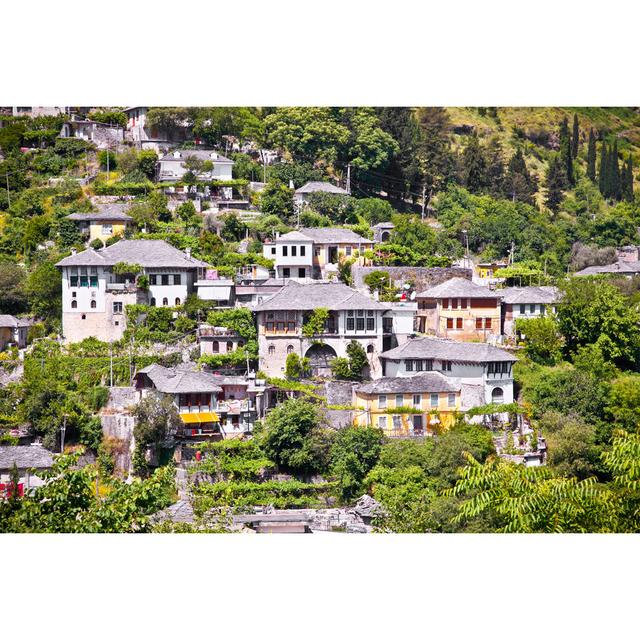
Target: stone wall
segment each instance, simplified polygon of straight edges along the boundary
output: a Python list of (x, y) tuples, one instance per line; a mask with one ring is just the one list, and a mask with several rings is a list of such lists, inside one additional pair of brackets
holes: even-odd
[(131, 460), (134, 449), (133, 429), (135, 424), (135, 419), (130, 410), (138, 403), (138, 393), (134, 387), (114, 387), (109, 390), (109, 397), (107, 403), (100, 413), (100, 417), (103, 435), (121, 441), (122, 445), (115, 454), (115, 467), (125, 475), (129, 475), (131, 470)]
[(368, 274), (375, 271), (387, 271), (398, 288), (407, 282), (414, 282), (417, 291), (421, 292), (454, 277), (460, 277), (472, 280), (472, 270), (459, 267), (414, 267), (408, 266), (404, 267), (387, 267), (383, 266), (367, 267), (353, 265), (352, 269), (353, 283), (354, 288), (368, 294), (368, 289), (364, 282), (364, 277)]

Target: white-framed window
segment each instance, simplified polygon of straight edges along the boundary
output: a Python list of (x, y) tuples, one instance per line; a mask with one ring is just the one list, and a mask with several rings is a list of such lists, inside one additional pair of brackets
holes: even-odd
[(352, 254), (352, 247), (350, 246), (346, 246), (345, 251), (345, 255), (347, 256), (351, 256)]
[(380, 409), (386, 409), (387, 405), (387, 396), (383, 394), (382, 394), (378, 396), (378, 405)]
[(449, 393), (448, 396), (448, 407), (451, 408), (455, 407), (456, 401), (456, 397), (454, 393)]
[(111, 235), (113, 232), (113, 225), (111, 224), (103, 224), (102, 227), (102, 235)]
[(378, 416), (378, 428), (383, 429), (383, 430), (386, 428), (387, 424), (387, 417), (386, 415), (384, 416)]
[(436, 393), (431, 393), (430, 396), (430, 406), (433, 408), (437, 408), (439, 403), (439, 395)]
[(396, 394), (395, 400), (396, 406), (397, 407), (402, 407), (403, 405), (403, 394)]
[(402, 429), (402, 416), (400, 415), (393, 415), (392, 418), (393, 425), (393, 429), (394, 431), (398, 431)]
[(408, 372), (412, 372), (414, 367), (414, 364), (412, 360), (405, 360), (405, 370)]
[(113, 313), (116, 314), (121, 314), (123, 311), (123, 303), (120, 301), (117, 301), (113, 302)]
[(421, 407), (422, 399), (421, 394), (414, 394), (413, 397), (413, 405), (416, 409)]

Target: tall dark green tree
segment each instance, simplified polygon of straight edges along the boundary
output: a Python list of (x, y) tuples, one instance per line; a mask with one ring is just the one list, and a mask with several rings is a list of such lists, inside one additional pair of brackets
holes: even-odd
[(611, 151), (609, 155), (609, 169), (608, 173), (609, 181), (607, 197), (618, 200), (620, 199), (621, 193), (620, 171), (619, 164), (617, 139), (615, 140)]
[(589, 134), (587, 158), (587, 175), (592, 182), (595, 182), (596, 178), (596, 141), (594, 132), (592, 127)]
[(574, 114), (573, 122), (572, 139), (572, 156), (574, 159), (577, 158), (579, 147), (579, 124), (577, 114)]
[(487, 185), (487, 180), (486, 171), (487, 167), (483, 150), (479, 142), (477, 134), (474, 133), (470, 138), (468, 143), (464, 150), (462, 160), (462, 181), (465, 187), (473, 193), (479, 193), (483, 191)]
[(563, 158), (556, 154), (550, 162), (546, 174), (546, 190), (547, 192), (545, 200), (546, 205), (554, 212), (558, 211), (563, 198), (563, 191), (568, 186)]
[(496, 198), (501, 198), (505, 196), (505, 167), (502, 147), (498, 138), (492, 138), (489, 142), (486, 149), (486, 174), (489, 193)]
[(516, 152), (509, 161), (505, 182), (504, 192), (506, 196), (514, 201), (518, 201), (533, 205), (535, 204), (534, 196), (538, 189), (538, 185), (536, 177), (530, 173), (526, 165), (522, 149), (518, 148)]
[(633, 202), (633, 170), (631, 153), (629, 154), (627, 162), (623, 165), (621, 179), (621, 198), (629, 202)]
[(574, 183), (573, 163), (571, 137), (570, 136), (568, 122), (567, 118), (565, 117), (560, 126), (560, 154), (565, 171), (566, 178), (569, 185), (573, 185)]
[(451, 149), (451, 123), (447, 111), (441, 107), (421, 107), (415, 112), (420, 131), (420, 140), (417, 150), (424, 178), (424, 183), (428, 191), (432, 189), (436, 191), (441, 189), (454, 176), (454, 158)]
[(607, 196), (608, 180), (608, 169), (609, 165), (608, 160), (607, 146), (605, 141), (602, 142), (601, 150), (600, 161), (598, 173), (598, 181), (599, 189), (602, 195), (606, 197)]

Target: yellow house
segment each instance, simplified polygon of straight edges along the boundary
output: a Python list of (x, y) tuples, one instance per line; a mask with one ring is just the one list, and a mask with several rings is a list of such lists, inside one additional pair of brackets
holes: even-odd
[(433, 371), (409, 377), (381, 378), (354, 388), (354, 398), (355, 412), (354, 425), (380, 427), (388, 437), (406, 437), (430, 435), (449, 428), (455, 422), (455, 415), (461, 408), (461, 387), (459, 383), (448, 378), (439, 372)]
[(125, 213), (128, 208), (128, 204), (124, 203), (113, 203), (106, 205), (100, 205), (98, 212), (84, 213), (74, 213), (66, 217), (70, 220), (78, 222), (81, 232), (88, 235), (88, 241), (91, 242), (98, 239), (104, 242), (114, 236), (119, 236), (124, 237), (127, 226), (133, 219)]

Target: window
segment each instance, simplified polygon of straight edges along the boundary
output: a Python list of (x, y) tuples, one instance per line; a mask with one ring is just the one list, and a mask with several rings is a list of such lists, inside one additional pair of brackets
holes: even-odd
[(451, 362), (449, 361), (442, 361), (441, 364), (441, 370), (444, 371), (451, 371)]
[(352, 248), (351, 246), (347, 246), (345, 249), (345, 255), (347, 256), (351, 256), (352, 254)]
[(271, 255), (276, 255), (276, 247), (274, 246), (275, 247), (271, 247)]
[(367, 353), (369, 354), (373, 354), (374, 352), (374, 345), (370, 344), (367, 347)]
[(303, 244), (303, 246), (300, 246), (300, 256), (303, 257), (306, 255), (306, 248)]
[(305, 278), (306, 276), (306, 272), (305, 268), (299, 268), (298, 271), (298, 277), (301, 278)]
[(491, 329), (492, 323), (492, 319), (490, 318), (485, 318), (485, 329)]
[(175, 300), (175, 306), (179, 306), (181, 303), (181, 301), (179, 297), (176, 297)]
[(421, 408), (422, 398), (420, 394), (414, 394), (413, 397), (413, 406), (416, 408)]
[(90, 304), (90, 308), (95, 309), (97, 306), (96, 300), (91, 300)]
[(80, 287), (88, 287), (89, 285), (88, 276), (86, 275), (81, 275), (80, 278)]
[(289, 354), (293, 353), (294, 349), (293, 345), (289, 344), (286, 349), (287, 354)]
[(458, 307), (458, 299), (454, 298), (455, 299), (451, 299), (451, 308), (453, 309), (457, 309)]
[(387, 403), (387, 396), (385, 395), (379, 395), (378, 398), (378, 407), (381, 409), (386, 409)]
[(446, 318), (446, 328), (449, 329), (453, 329), (454, 325), (453, 320), (453, 318)]
[(76, 292), (72, 292), (72, 298), (76, 298), (77, 297), (77, 293)]
[(492, 403), (496, 404), (500, 404), (504, 403), (504, 393), (502, 388), (498, 387), (497, 387), (492, 390), (492, 396), (491, 394), (492, 402)]
[(161, 277), (161, 282), (162, 286), (166, 286), (169, 285), (169, 275), (167, 274), (162, 274)]
[(463, 327), (463, 319), (461, 318), (456, 318), (456, 329), (461, 330)]
[(460, 305), (461, 309), (466, 309), (467, 307), (467, 300), (466, 298), (462, 298), (460, 301)]
[(292, 246), (291, 249), (291, 255), (292, 257), (296, 257), (297, 255), (297, 246)]
[(314, 253), (316, 257), (319, 257), (321, 252), (320, 247), (316, 247), (314, 250)]
[(168, 307), (168, 298), (164, 297), (166, 298), (163, 298), (162, 305), (166, 307), (167, 305)]
[(155, 307), (156, 305), (156, 299), (152, 297), (150, 301), (150, 306)]
[(275, 347), (274, 345), (270, 345), (268, 348), (268, 354), (271, 356), (275, 355)]
[(423, 361), (421, 360), (416, 360), (415, 363), (415, 370), (418, 371), (423, 371)]
[(115, 321), (114, 324), (115, 326), (119, 326), (119, 321)]
[(411, 360), (405, 360), (405, 369), (408, 373), (409, 372), (413, 371), (414, 365), (413, 361)]
[(72, 309), (76, 309), (77, 307), (77, 300), (72, 300), (71, 303), (71, 307)]
[(400, 415), (394, 415), (392, 416), (393, 424), (393, 430), (396, 431), (400, 431), (402, 428), (402, 416)]
[(365, 321), (364, 317), (357, 317), (356, 320), (356, 330), (359, 331), (364, 331), (364, 321)]
[(526, 313), (526, 305), (524, 304), (520, 304), (519, 306), (520, 310), (520, 314), (523, 315)]
[(450, 408), (454, 408), (456, 403), (456, 395), (453, 393), (449, 393), (448, 396), (448, 407)]
[(227, 353), (229, 353), (233, 351), (233, 342), (231, 341), (227, 341), (226, 345), (226, 349)]
[(437, 408), (439, 403), (439, 395), (436, 393), (431, 393), (430, 396), (430, 406), (433, 408)]
[(535, 304), (531, 304), (530, 303), (529, 308), (531, 314), (535, 314), (536, 309), (536, 305)]
[(91, 275), (90, 278), (89, 286), (95, 288), (99, 287), (98, 282), (98, 276), (96, 275)]
[(217, 341), (213, 341), (212, 344), (212, 352), (215, 353), (219, 353), (219, 342)]
[(111, 235), (113, 232), (113, 228), (112, 224), (103, 224), (102, 227), (102, 235)]
[(123, 311), (123, 303), (118, 301), (114, 302), (113, 303), (113, 313), (116, 314), (121, 314)]
[(371, 317), (367, 317), (366, 320), (366, 325), (367, 331), (371, 331), (375, 330), (375, 318)]
[(288, 246), (283, 246), (282, 249), (282, 255), (283, 257), (287, 257), (288, 255)]
[(354, 329), (354, 321), (355, 321), (353, 317), (348, 317), (347, 320), (347, 331), (353, 331)]
[(157, 275), (155, 274), (150, 274), (149, 277), (149, 281), (150, 285), (156, 285), (157, 283)]
[(396, 394), (395, 400), (396, 406), (397, 407), (402, 407), (403, 405), (403, 395), (401, 394)]
[(175, 285), (181, 285), (181, 274), (174, 274), (173, 279), (174, 286)]
[(283, 268), (283, 278), (290, 278), (290, 269), (288, 268)]
[(71, 275), (69, 281), (70, 279), (70, 286), (73, 287), (77, 287), (78, 285), (78, 276), (76, 275)]
[(387, 416), (378, 416), (378, 428), (383, 430), (386, 429), (387, 423)]
[(86, 319), (86, 314), (83, 313), (81, 316), (81, 319), (84, 320)]

